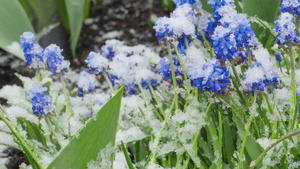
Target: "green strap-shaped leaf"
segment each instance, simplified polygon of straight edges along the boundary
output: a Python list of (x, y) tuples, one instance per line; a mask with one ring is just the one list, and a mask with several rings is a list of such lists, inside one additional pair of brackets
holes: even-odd
[(135, 169), (129, 156), (125, 146), (122, 140), (121, 142), (121, 147), (127, 162), (128, 167), (131, 169)]
[(1, 12), (0, 19), (0, 48), (10, 53), (15, 55), (20, 58), (24, 60), (22, 50), (19, 46), (19, 42), (20, 36), (24, 33), (22, 32), (29, 31), (34, 32), (34, 30), (28, 17), (25, 11), (17, 0), (0, 0), (0, 14)]
[[(280, 7), (280, 4), (281, 0), (243, 0), (243, 13), (247, 13), (248, 16), (256, 16), (261, 19), (270, 23), (273, 23), (277, 18)], [(257, 25), (253, 24), (251, 24), (252, 29), (255, 33), (257, 37), (258, 37), (263, 30), (263, 28), (261, 28)], [(268, 40), (269, 36), (269, 32), (262, 40), (262, 42), (265, 46)]]
[(65, 0), (66, 9), (67, 11), (70, 28), (71, 34), (71, 45), (72, 55), (75, 56), (75, 53), (78, 39), (80, 34), (83, 21), (84, 17), (84, 14), (85, 0)]
[[(114, 148), (116, 136), (119, 117), (120, 111), (120, 107), (122, 95), (125, 86), (122, 86), (115, 96), (108, 101), (94, 116), (96, 118), (91, 118), (86, 124), (79, 132), (77, 136), (73, 138), (70, 142), (62, 151), (52, 162), (48, 167), (48, 169), (64, 169), (68, 168), (75, 169), (82, 169), (87, 168), (87, 164), (91, 161), (95, 161), (97, 159), (98, 153), (102, 150), (110, 143)], [(111, 161), (113, 164), (114, 155), (111, 155)]]
[[(263, 151), (263, 149), (256, 141), (254, 137), (250, 134), (249, 133), (247, 137), (246, 146), (245, 144), (246, 151), (249, 155), (252, 161), (256, 160)], [(234, 113), (233, 114), (233, 119), (240, 134), (238, 134), (238, 135), (242, 141), (244, 136), (245, 130), (245, 124), (241, 118), (239, 117)], [(256, 165), (260, 167), (262, 166), (261, 162)]]

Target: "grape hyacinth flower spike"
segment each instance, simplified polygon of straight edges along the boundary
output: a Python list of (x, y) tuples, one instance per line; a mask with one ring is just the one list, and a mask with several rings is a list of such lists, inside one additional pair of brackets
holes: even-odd
[(212, 97), (214, 97), (218, 94), (228, 94), (230, 90), (234, 90), (230, 87), (231, 83), (229, 77), (229, 73), (226, 67), (225, 66), (221, 66), (219, 61), (217, 59), (213, 59), (211, 60), (210, 60), (206, 63), (202, 65), (197, 64), (193, 65), (193, 67), (188, 70), (188, 76), (189, 76), (193, 86), (198, 88), (197, 89), (201, 92), (205, 92), (203, 90), (215, 92), (214, 93)]
[(61, 55), (62, 49), (60, 49), (60, 47), (54, 44), (50, 44), (44, 51), (44, 55), (48, 58), (47, 60), (48, 66), (51, 72), (55, 74), (63, 71), (67, 72), (68, 67), (69, 69), (70, 63), (70, 62), (63, 59), (65, 58)]
[(82, 97), (85, 95), (83, 94), (92, 93), (95, 88), (95, 75), (87, 73), (88, 72), (82, 71), (79, 76), (78, 79), (78, 85), (77, 96)]
[(177, 47), (180, 53), (184, 53), (187, 46), (192, 39), (198, 37), (195, 35), (196, 31), (196, 27), (195, 25), (197, 21), (197, 18), (194, 11), (193, 10), (192, 6), (188, 3), (184, 3), (184, 4), (177, 6), (173, 13), (171, 14), (170, 18), (164, 17), (159, 17), (155, 22), (153, 28), (156, 32), (155, 35), (158, 39), (159, 44), (160, 44), (164, 47), (166, 43), (167, 40), (171, 42), (172, 42), (173, 45)]
[(300, 5), (299, 0), (282, 0), (281, 3), (281, 9), (282, 13), (286, 13), (285, 12), (292, 14), (294, 17), (299, 18), (300, 10)]
[(41, 83), (40, 85), (33, 85), (31, 89), (29, 91), (28, 95), (32, 102), (32, 109), (34, 114), (40, 118), (44, 115), (49, 114), (50, 114), (54, 111), (55, 107), (52, 104), (52, 102), (48, 94), (43, 93), (48, 90), (46, 87), (42, 87)]
[[(167, 83), (173, 84), (172, 75), (171, 67), (169, 58), (164, 58), (160, 60), (159, 63), (156, 67), (156, 68), (161, 75), (163, 76), (163, 80), (169, 82)], [(183, 80), (183, 74), (182, 69), (180, 65), (179, 61), (176, 55), (175, 55), (171, 58), (173, 59), (174, 69), (176, 80), (176, 84), (180, 86), (182, 84)]]
[(281, 46), (286, 45), (294, 45), (299, 43), (300, 42), (297, 36), (298, 35), (295, 29), (296, 28), (292, 20), (293, 18), (293, 16), (291, 14), (287, 13), (280, 13), (282, 14), (278, 17), (280, 18), (274, 22), (277, 25), (274, 27), (274, 31), (278, 32), (278, 35), (276, 36), (277, 40), (277, 44)]
[(44, 55), (43, 53), (43, 49), (39, 44), (34, 41), (35, 39), (35, 37), (33, 33), (31, 32), (24, 32), (23, 35), (20, 36), (20, 43), (23, 48), (24, 48), (23, 51), (26, 62), (27, 67), (30, 68), (45, 68), (47, 59)]
[(229, 28), (225, 28), (222, 26), (218, 26), (215, 30), (214, 35), (213, 33), (212, 39), (214, 40), (213, 45), (213, 47), (215, 51), (216, 56), (215, 57), (221, 61), (219, 62), (225, 62), (228, 58), (229, 60), (233, 59), (233, 56), (237, 51), (235, 47), (235, 42), (233, 38), (230, 33), (230, 29)]

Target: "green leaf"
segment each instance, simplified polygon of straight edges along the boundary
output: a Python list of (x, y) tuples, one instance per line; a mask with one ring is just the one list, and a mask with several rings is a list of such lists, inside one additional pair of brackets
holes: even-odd
[[(263, 151), (263, 148), (257, 143), (255, 139), (251, 134), (248, 134), (246, 144), (245, 146), (246, 150), (250, 157), (252, 162), (253, 161), (256, 160)], [(245, 124), (242, 119), (240, 119), (234, 112), (233, 115), (233, 119), (235, 123), (239, 133), (238, 135), (242, 141), (244, 138), (245, 128)], [(261, 162), (257, 165), (259, 169), (261, 166)], [(250, 133), (250, 131), (248, 132)]]
[(90, 14), (90, 6), (91, 0), (85, 0), (84, 14), (84, 19), (88, 18)]
[[(270, 23), (273, 23), (276, 19), (280, 8), (280, 4), (281, 0), (243, 0), (243, 13), (245, 13), (249, 15), (250, 16), (255, 16), (261, 19)], [(258, 25), (254, 24), (251, 25), (252, 29), (255, 33), (257, 37), (258, 37), (263, 30)], [(265, 46), (269, 36), (269, 34), (268, 34), (263, 38), (262, 42)]]
[(50, 24), (51, 15), (52, 16), (56, 9), (55, 4), (53, 0), (19, 0), (19, 1), (22, 5), (28, 15), (33, 21), (35, 18), (36, 26), (36, 27), (38, 31), (42, 29), (45, 25), (46, 26)]
[(34, 139), (38, 141), (43, 144), (43, 146), (47, 147), (46, 139), (45, 137), (38, 126), (35, 124), (29, 121), (24, 118), (20, 118), (20, 120), (22, 120), (25, 124), (27, 128), (27, 134), (30, 139)]
[(67, 14), (65, 2), (64, 0), (55, 0), (55, 2), (57, 10), (58, 13), (61, 21), (63, 25), (67, 32), (68, 31), (70, 30), (70, 28), (68, 14)]
[(125, 146), (122, 140), (121, 142), (121, 147), (124, 154), (129, 168), (131, 169), (135, 169), (129, 156)]
[(84, 14), (85, 0), (65, 0), (65, 3), (69, 21), (71, 37), (71, 47), (72, 55), (75, 56), (75, 53), (77, 44), (81, 30), (82, 25), (84, 17)]
[[(110, 142), (114, 148), (117, 130), (120, 111), (120, 107), (124, 86), (122, 86), (115, 96), (108, 101), (94, 116), (96, 118), (91, 118), (86, 124), (79, 132), (77, 136), (73, 137), (70, 142), (61, 152), (51, 163), (48, 167), (50, 169), (54, 168), (58, 169), (73, 168), (78, 168), (82, 169), (87, 168), (87, 164), (91, 161), (97, 159), (98, 154), (100, 150), (105, 148)], [(115, 155), (111, 155), (111, 161), (112, 163)]]
[(22, 50), (19, 44), (20, 35), (22, 35), (24, 31), (29, 31), (34, 32), (34, 30), (28, 17), (25, 11), (22, 7), (19, 1), (13, 0), (1, 0), (0, 11), (1, 15), (0, 16), (0, 24), (1, 22), (0, 31), (0, 48), (14, 55), (23, 60), (25, 60), (23, 56)]
[(224, 135), (227, 137), (224, 137), (224, 145), (225, 143), (224, 147), (225, 157), (227, 158), (227, 162), (229, 162), (233, 168), (233, 165), (231, 163), (231, 159), (233, 156), (234, 151), (235, 149), (232, 133), (230, 128), (229, 123), (227, 119), (225, 119), (224, 126)]

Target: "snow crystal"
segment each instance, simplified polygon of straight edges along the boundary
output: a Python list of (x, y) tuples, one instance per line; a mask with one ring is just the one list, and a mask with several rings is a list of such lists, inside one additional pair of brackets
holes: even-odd
[(87, 166), (88, 169), (104, 169), (111, 168), (112, 163), (111, 162), (111, 158), (114, 152), (114, 148), (115, 149), (111, 143), (108, 144), (104, 147), (106, 148), (101, 149), (99, 152), (96, 160), (93, 160), (88, 163)]
[(13, 41), (15, 42), (13, 42), (7, 46), (7, 50), (10, 51), (8, 52), (16, 56), (20, 59), (25, 61), (24, 55), (23, 54), (23, 50), (19, 42)]
[(116, 139), (116, 143), (117, 145), (121, 144), (121, 141), (125, 142), (123, 143), (128, 143), (128, 142), (141, 140), (145, 138), (146, 136), (143, 132), (139, 127), (133, 127), (129, 128), (130, 129), (124, 131), (120, 130), (117, 133)]

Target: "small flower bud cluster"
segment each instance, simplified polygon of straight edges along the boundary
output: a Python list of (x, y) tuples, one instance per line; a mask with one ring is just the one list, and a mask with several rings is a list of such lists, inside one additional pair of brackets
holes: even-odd
[(60, 47), (54, 44), (50, 44), (44, 51), (44, 54), (47, 58), (48, 68), (49, 66), (50, 71), (54, 73), (58, 73), (64, 71), (66, 72), (70, 65), (70, 62), (63, 59), (65, 58), (61, 55), (62, 49), (60, 49)]
[(145, 55), (151, 54), (153, 59), (153, 56), (149, 49), (142, 45), (131, 47), (125, 46), (123, 42), (116, 40), (108, 40), (105, 45), (101, 49), (101, 53), (90, 52), (86, 60), (85, 60), (89, 69), (93, 71), (97, 75), (102, 75), (105, 73), (113, 86), (118, 85), (125, 85), (125, 90), (130, 94), (134, 94), (139, 92), (138, 83), (139, 83), (145, 88), (149, 89), (150, 83), (154, 89), (157, 84), (157, 76), (151, 69), (148, 59), (151, 58)]
[[(157, 68), (159, 74), (163, 76), (163, 80), (169, 82), (171, 84), (173, 84), (172, 73), (171, 66), (169, 58), (164, 58), (160, 60), (158, 65), (156, 66), (156, 70)], [(181, 85), (183, 81), (183, 74), (181, 66), (176, 54), (172, 57), (174, 69), (176, 81), (177, 85)]]
[(280, 18), (274, 22), (277, 25), (274, 27), (274, 31), (278, 32), (278, 35), (276, 36), (277, 40), (277, 44), (282, 46), (291, 44), (292, 45), (298, 44), (300, 42), (297, 36), (297, 33), (295, 29), (296, 28), (292, 20), (293, 18), (293, 16), (291, 14), (287, 13), (280, 13), (282, 14), (278, 17)]
[(233, 89), (231, 89), (231, 83), (229, 77), (229, 72), (228, 72), (226, 67), (225, 66), (221, 66), (219, 61), (217, 59), (213, 59), (211, 60), (210, 60), (206, 63), (202, 65), (195, 64), (193, 67), (188, 70), (188, 76), (189, 76), (193, 86), (198, 88), (199, 92), (204, 92), (204, 90), (214, 92), (214, 96), (218, 94), (228, 94), (229, 91)]
[(84, 71), (82, 71), (79, 76), (78, 79), (78, 85), (77, 96), (82, 97), (85, 95), (83, 94), (92, 93), (95, 88), (95, 79), (96, 79), (94, 74), (90, 74)]
[(282, 88), (281, 85), (281, 80), (278, 74), (274, 68), (272, 63), (270, 61), (270, 57), (268, 51), (265, 49), (259, 49), (254, 51), (254, 52), (255, 57), (256, 55), (257, 61), (253, 62), (253, 67), (249, 68), (245, 73), (243, 79), (244, 79), (242, 83), (243, 83), (244, 89), (245, 91), (248, 95), (253, 94), (256, 92), (265, 94), (267, 92), (271, 93), (274, 89)]
[(299, 0), (282, 0), (281, 3), (281, 10), (284, 14), (286, 12), (291, 14), (295, 17), (298, 18), (300, 13), (300, 4)]
[(26, 63), (29, 68), (44, 68), (48, 67), (52, 73), (59, 73), (63, 71), (67, 71), (70, 65), (70, 61), (65, 61), (63, 56), (61, 54), (62, 51), (57, 45), (53, 44), (50, 45), (44, 50), (38, 43), (34, 42), (35, 38), (34, 34), (30, 32), (24, 32), (20, 39), (20, 43), (23, 48), (24, 56), (26, 60)]
[(193, 7), (196, 5), (201, 7), (201, 3), (193, 3), (193, 5), (185, 1), (187, 3), (183, 3), (183, 1), (178, 1), (177, 7), (176, 8), (168, 19), (168, 17), (159, 17), (155, 22), (153, 28), (156, 32), (155, 34), (158, 39), (159, 44), (160, 44), (164, 46), (167, 40), (171, 42), (178, 48), (180, 53), (184, 53), (184, 52), (186, 48), (192, 40), (198, 38), (196, 37), (201, 38), (200, 34), (197, 30), (196, 24), (197, 24), (199, 18), (196, 16), (196, 12), (193, 10), (197, 7)]
[(235, 42), (232, 36), (230, 36), (230, 30), (229, 28), (225, 28), (222, 26), (218, 26), (215, 30), (214, 35), (213, 33), (212, 39), (214, 40), (213, 45), (213, 47), (215, 51), (216, 56), (215, 57), (221, 61), (225, 62), (228, 59), (232, 59), (236, 51), (237, 51), (235, 47)]
[(46, 87), (42, 87), (41, 83), (40, 85), (33, 85), (31, 89), (29, 91), (28, 95), (32, 102), (32, 109), (34, 114), (40, 117), (43, 115), (50, 113), (51, 114), (54, 110), (55, 107), (52, 104), (52, 102), (49, 96), (43, 92), (47, 91), (47, 89)]
[(43, 53), (43, 49), (39, 44), (34, 41), (35, 39), (35, 37), (33, 33), (29, 32), (24, 32), (22, 36), (21, 34), (20, 42), (21, 46), (25, 49), (23, 49), (24, 56), (26, 60), (26, 65), (30, 68), (45, 68), (47, 58), (45, 57)]

